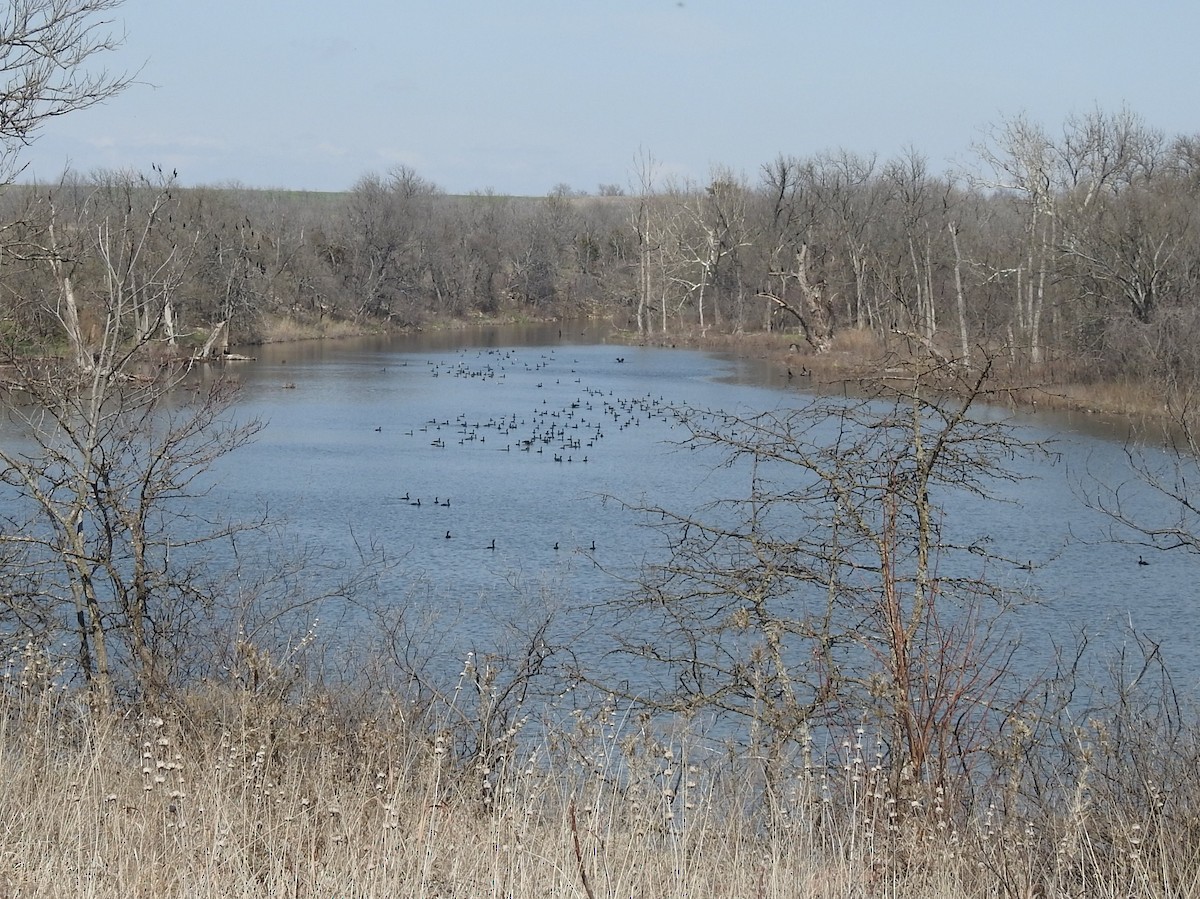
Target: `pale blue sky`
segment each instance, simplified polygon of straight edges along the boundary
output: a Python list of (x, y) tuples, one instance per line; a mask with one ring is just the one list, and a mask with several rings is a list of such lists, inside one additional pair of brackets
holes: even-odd
[(761, 166), (781, 154), (802, 156), (837, 147), (887, 158), (914, 146), (939, 172), (968, 159), (987, 125), (1021, 112), (1057, 131), (1068, 114), (1126, 106), (1167, 135), (1200, 133), (1200, 4), (1193, 1), (964, 0), (683, 0), (340, 0), (126, 0), (118, 14), (128, 39), (110, 66), (141, 70), (141, 82), (105, 105), (52, 122), (25, 156), (28, 177), (55, 179), (67, 163), (84, 174), (98, 168), (148, 169), (153, 162), (178, 171), (183, 184), (241, 183), (247, 186), (345, 190), (364, 174), (405, 164), (449, 192), (545, 193), (559, 183), (593, 192), (602, 181), (629, 187), (640, 152), (650, 153), (667, 174), (703, 181), (717, 164), (756, 180)]

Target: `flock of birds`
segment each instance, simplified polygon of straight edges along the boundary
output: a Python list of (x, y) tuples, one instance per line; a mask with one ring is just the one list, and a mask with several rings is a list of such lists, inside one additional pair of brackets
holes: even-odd
[[(585, 466), (599, 458), (607, 436), (654, 422), (676, 423), (678, 415), (661, 396), (646, 394), (630, 397), (617, 396), (613, 390), (586, 385), (577, 368), (566, 369), (553, 349), (526, 360), (518, 350), (481, 350), (469, 357), (464, 351), (454, 360), (426, 360), (429, 377), (496, 383), (520, 377), (540, 400), (533, 407), (484, 416), (466, 412), (431, 418), (402, 427), (401, 436), (435, 451), (447, 451), (447, 474), (453, 474), (455, 462), (448, 454), (453, 451), (484, 451), (511, 454), (515, 460), (521, 454), (556, 466)], [(415, 509), (451, 507), (451, 497), (438, 494), (430, 500), (408, 492), (397, 499)], [(576, 552), (596, 552), (596, 541), (591, 538), (590, 543), (570, 547)], [(497, 550), (495, 537), (481, 549)], [(455, 540), (455, 532), (446, 529), (443, 540)], [(562, 540), (552, 543), (555, 551), (566, 544)], [(614, 365), (626, 362), (624, 356), (615, 358)], [(375, 431), (383, 433), (383, 426), (375, 426)]]
[[(575, 368), (564, 370), (555, 350), (540, 353), (535, 359), (525, 359), (519, 350), (479, 350), (469, 359), (465, 350), (454, 360), (427, 360), (425, 366), (431, 378), (453, 378), (486, 383), (507, 381), (510, 374), (528, 378), (542, 400), (531, 408), (483, 416), (467, 412), (428, 419), (403, 429), (402, 437), (425, 442), (434, 451), (471, 450), (525, 455), (558, 465), (585, 465), (599, 457), (606, 435), (661, 422), (669, 427), (682, 422), (682, 414), (660, 397), (648, 393), (635, 396), (616, 396), (614, 390), (588, 386)], [(451, 497), (438, 494), (431, 499), (406, 493), (397, 500), (416, 509), (451, 507)], [(595, 539), (572, 547), (577, 552), (596, 552)], [(481, 546), (484, 551), (498, 550), (495, 537)], [(455, 540), (455, 533), (447, 528), (442, 539)], [(557, 552), (564, 545), (560, 539), (550, 547)], [(1135, 564), (1145, 566), (1151, 564), (1140, 555)], [(455, 463), (448, 457), (445, 464), (452, 474)], [(612, 362), (622, 365), (626, 358), (618, 355)], [(1028, 570), (1035, 568), (1032, 562), (1017, 567)], [(373, 429), (381, 434), (385, 429), (378, 425)], [(709, 413), (719, 418), (723, 413)]]

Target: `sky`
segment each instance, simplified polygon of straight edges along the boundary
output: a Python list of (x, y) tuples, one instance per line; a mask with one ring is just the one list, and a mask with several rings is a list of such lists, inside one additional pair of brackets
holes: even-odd
[(1200, 133), (1200, 3), (1188, 0), (822, 0), (323, 0), (125, 0), (114, 16), (125, 43), (103, 59), (109, 69), (137, 73), (136, 83), (103, 105), (52, 120), (24, 154), (24, 180), (56, 180), (67, 166), (82, 175), (101, 169), (148, 171), (153, 163), (178, 172), (180, 183), (319, 191), (349, 190), (361, 177), (405, 166), (447, 192), (544, 195), (561, 185), (593, 193), (604, 183), (631, 190), (646, 159), (658, 180), (705, 183), (720, 169), (754, 182), (772, 159), (844, 150), (885, 160), (915, 149), (938, 172), (972, 167), (973, 149), (1001, 121), (1021, 114), (1057, 133), (1071, 114), (1128, 109), (1168, 136)]

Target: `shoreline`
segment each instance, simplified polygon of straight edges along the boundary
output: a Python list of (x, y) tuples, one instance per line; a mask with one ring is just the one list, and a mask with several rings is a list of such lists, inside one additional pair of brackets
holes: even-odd
[[(795, 334), (771, 334), (758, 332), (751, 334), (681, 334), (635, 337), (626, 343), (673, 348), (706, 349), (761, 360), (783, 372), (797, 372), (810, 386), (837, 385), (878, 377), (882, 361), (900, 359), (900, 353), (880, 345), (874, 338), (855, 331), (839, 333), (832, 348), (822, 355), (806, 350)], [(1054, 377), (1056, 367), (1046, 364), (1023, 371), (1005, 364), (996, 366), (992, 391), (1014, 409), (1076, 413), (1101, 419), (1114, 419), (1134, 427), (1169, 424), (1172, 419), (1162, 396), (1149, 384)]]
[[(256, 341), (231, 341), (229, 346), (242, 348), (278, 344), (331, 341), (426, 332), (452, 332), (474, 328), (585, 322), (612, 342), (624, 345), (708, 350), (760, 361), (814, 389), (879, 378), (881, 366), (902, 361), (908, 352), (900, 335), (890, 347), (864, 331), (844, 330), (836, 335), (829, 350), (819, 354), (806, 347), (800, 334), (785, 332), (738, 332), (684, 330), (672, 333), (640, 333), (615, 326), (610, 316), (582, 314), (578, 318), (553, 316), (542, 319), (523, 316), (473, 317), (469, 319), (438, 318), (416, 325), (389, 327), (385, 324), (332, 321), (310, 323), (281, 319), (270, 319)], [(1170, 427), (1177, 422), (1161, 391), (1149, 383), (1080, 378), (1080, 363), (1058, 361), (1022, 367), (1005, 360), (995, 365), (991, 391), (1012, 409), (1064, 412), (1114, 420), (1137, 429)]]

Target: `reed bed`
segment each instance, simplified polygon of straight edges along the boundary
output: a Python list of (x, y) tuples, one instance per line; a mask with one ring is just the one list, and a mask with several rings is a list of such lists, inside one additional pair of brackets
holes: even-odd
[(0, 702), (0, 897), (584, 897), (1046, 897), (1191, 896), (1200, 892), (1200, 788), (1189, 786), (1177, 740), (1168, 765), (1151, 759), (1120, 769), (1116, 747), (1079, 732), (1073, 782), (1041, 785), (1047, 800), (1039, 805), (1017, 799), (1019, 770), (971, 795), (973, 784), (912, 784), (888, 769), (884, 745), (861, 727), (827, 748), (809, 744), (786, 760), (700, 738), (688, 729), (654, 729), (651, 721), (602, 704), (592, 711), (521, 719), (479, 753), (465, 756), (447, 714), (382, 691), (304, 689), (287, 697), (230, 684), (193, 691), (162, 711), (91, 709), (81, 692), (61, 686), (30, 657), (8, 669)]
[(380, 333), (379, 327), (374, 325), (362, 325), (353, 321), (318, 318), (305, 319), (291, 316), (271, 316), (267, 315), (262, 317), (258, 326), (257, 342), (266, 343), (292, 342), (306, 340), (347, 338)]

